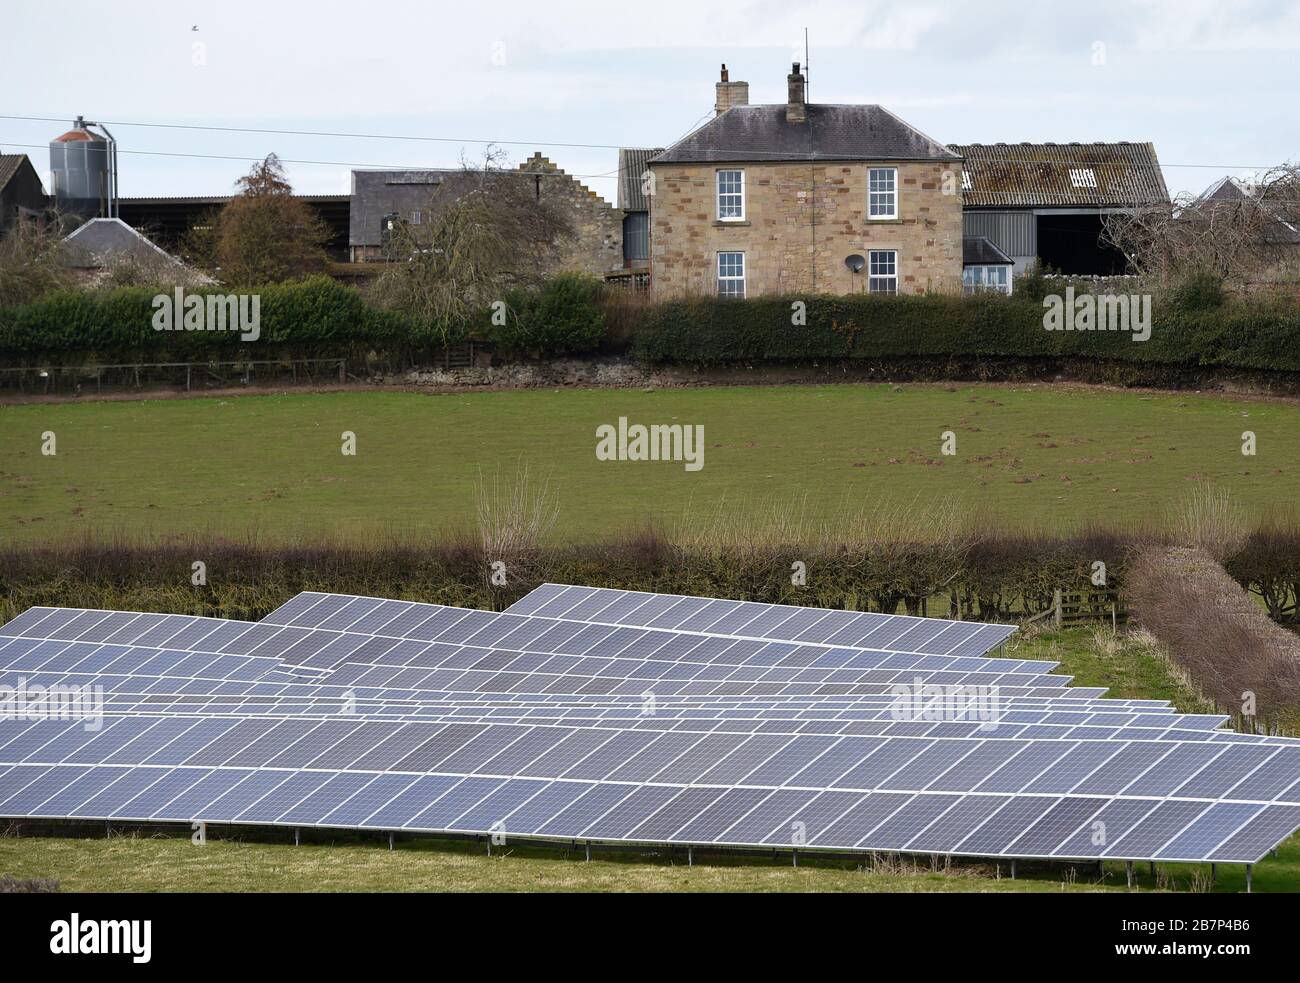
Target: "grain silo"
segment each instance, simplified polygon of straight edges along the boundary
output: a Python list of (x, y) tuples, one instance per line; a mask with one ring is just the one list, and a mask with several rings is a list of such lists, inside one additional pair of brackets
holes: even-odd
[[(85, 218), (112, 217), (116, 214), (116, 146), (111, 134), (99, 124), (88, 123), (78, 116), (70, 130), (51, 141), (49, 147), (53, 197), (60, 213), (75, 215)], [(103, 134), (90, 130), (90, 126), (100, 126)]]

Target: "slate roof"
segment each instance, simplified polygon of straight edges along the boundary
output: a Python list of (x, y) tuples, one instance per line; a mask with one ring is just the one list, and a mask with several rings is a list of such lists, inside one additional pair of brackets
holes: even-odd
[[(1169, 203), (1169, 195), (1152, 143), (1119, 143), (1039, 143), (950, 145), (952, 150), (965, 158), (965, 170), (970, 182), (963, 187), (963, 207), (1002, 207), (1023, 208), (1078, 207), (1117, 208)], [(1076, 182), (1071, 172), (1082, 172)]]
[(1015, 261), (989, 239), (982, 236), (963, 237), (963, 265), (967, 266), (976, 265), (1012, 265)]
[(135, 255), (158, 256), (180, 265), (180, 261), (160, 248), (143, 235), (118, 218), (95, 218), (86, 222), (66, 237), (64, 241), (73, 248), (68, 263), (75, 268), (90, 269), (102, 267), (112, 259)]
[(878, 105), (808, 104), (806, 122), (792, 123), (786, 120), (786, 104), (733, 106), (651, 160), (653, 164), (716, 162), (747, 162), (885, 160), (959, 160), (958, 153), (927, 136)]
[(618, 181), (617, 208), (628, 211), (649, 211), (649, 203), (643, 191), (643, 177), (650, 159), (664, 152), (664, 148), (620, 148), (618, 154)]

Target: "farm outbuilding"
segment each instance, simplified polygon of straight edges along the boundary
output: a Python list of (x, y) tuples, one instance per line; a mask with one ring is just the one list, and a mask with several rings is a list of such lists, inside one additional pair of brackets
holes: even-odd
[(1169, 195), (1152, 143), (1086, 143), (950, 144), (951, 150), (965, 158), (963, 184), (963, 229), (965, 237), (984, 237), (1013, 260), (1015, 275), (1022, 274), (1037, 261), (1057, 272), (1079, 275), (1111, 275), (1125, 273), (1126, 257), (1103, 239), (1105, 216), (1169, 203)]

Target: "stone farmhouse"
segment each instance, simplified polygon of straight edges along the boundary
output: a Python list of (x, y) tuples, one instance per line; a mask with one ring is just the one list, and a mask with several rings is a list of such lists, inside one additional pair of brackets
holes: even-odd
[(788, 101), (777, 105), (748, 105), (748, 85), (730, 81), (724, 65), (713, 119), (648, 162), (651, 177), (650, 246), (653, 294), (658, 297), (714, 293), (730, 296), (801, 292), (917, 294), (963, 290), (962, 157), (878, 105), (807, 104), (806, 81), (797, 62), (788, 77)]

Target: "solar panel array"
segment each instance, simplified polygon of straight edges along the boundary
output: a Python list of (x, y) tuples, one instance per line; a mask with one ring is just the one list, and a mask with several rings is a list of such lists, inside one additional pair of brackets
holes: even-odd
[(90, 714), (0, 713), (0, 817), (229, 823), (507, 836), (525, 839), (846, 851), (894, 851), (988, 857), (1255, 862), (1300, 826), (1300, 740), (1223, 731), (1224, 716), (1176, 713), (1165, 701), (1106, 699), (1103, 689), (1071, 686), (1052, 663), (994, 655), (1015, 630), (1009, 626), (547, 584), (502, 613), (345, 595), (304, 592), (257, 623), (142, 613), (32, 608), (0, 629), (0, 692), (103, 692)]

